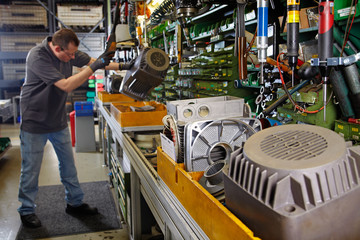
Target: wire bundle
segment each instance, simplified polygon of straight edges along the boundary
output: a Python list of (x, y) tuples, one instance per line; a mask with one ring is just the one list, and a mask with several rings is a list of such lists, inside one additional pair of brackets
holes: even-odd
[(160, 4), (153, 12), (150, 17), (151, 20), (150, 25), (154, 25), (153, 26), (160, 24), (162, 19), (168, 12), (172, 11), (175, 7), (173, 0), (166, 0)]

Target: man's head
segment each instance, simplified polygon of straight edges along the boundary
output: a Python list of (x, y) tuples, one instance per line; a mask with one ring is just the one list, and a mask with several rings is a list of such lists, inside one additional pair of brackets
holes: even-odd
[(69, 61), (75, 57), (75, 53), (78, 49), (79, 44), (80, 42), (75, 33), (70, 29), (62, 29), (56, 32), (55, 32), (52, 38), (51, 46), (55, 55), (62, 61), (64, 62), (68, 62)]

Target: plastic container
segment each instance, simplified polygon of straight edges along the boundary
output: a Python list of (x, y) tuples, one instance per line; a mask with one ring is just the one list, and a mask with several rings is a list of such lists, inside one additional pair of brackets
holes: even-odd
[(75, 115), (76, 117), (83, 116), (93, 116), (93, 102), (89, 101), (86, 101), (82, 102), (75, 102), (74, 107), (75, 111)]
[[(334, 21), (347, 19), (350, 13), (352, 0), (338, 0), (334, 2)], [(355, 17), (359, 16), (360, 14), (360, 5), (359, 2), (356, 6), (356, 13)], [(351, 12), (351, 15), (353, 15), (355, 11), (355, 6), (354, 6)]]
[(0, 140), (0, 153), (2, 153), (7, 148), (10, 146), (11, 146), (11, 142), (10, 138), (6, 137), (1, 137)]
[[(159, 126), (163, 125), (162, 119), (167, 113), (165, 105), (154, 101), (148, 102), (132, 102), (116, 103), (112, 103), (110, 107), (110, 111), (111, 113), (119, 123), (121, 127), (126, 127), (149, 126)], [(135, 112), (131, 110), (130, 106), (137, 107), (142, 107), (148, 105), (155, 107), (155, 110), (151, 111), (139, 112)]]
[(123, 94), (111, 94), (105, 91), (100, 91), (96, 94), (98, 94), (98, 98), (103, 102), (132, 102), (136, 101), (134, 99)]

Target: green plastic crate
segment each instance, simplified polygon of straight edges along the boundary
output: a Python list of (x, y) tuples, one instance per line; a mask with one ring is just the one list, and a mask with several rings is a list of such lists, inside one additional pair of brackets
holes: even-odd
[[(348, 18), (351, 9), (350, 5), (351, 7), (352, 0), (335, 0), (334, 3), (334, 20), (343, 20)], [(356, 6), (356, 13), (355, 17), (359, 16), (360, 14), (360, 4), (359, 2)], [(355, 7), (353, 7), (352, 11), (352, 15), (355, 11)]]
[(360, 139), (360, 125), (358, 124), (350, 123), (349, 127), (349, 131), (351, 135), (351, 139), (354, 140), (359, 141)]
[(336, 120), (335, 123), (335, 130), (334, 128), (335, 132), (336, 132), (343, 136), (345, 140), (349, 140), (350, 138), (349, 123), (341, 120)]
[(6, 137), (2, 137), (1, 139), (0, 137), (0, 153), (2, 153), (7, 147), (11, 146), (11, 142), (10, 138)]
[(90, 98), (94, 98), (96, 95), (95, 91), (88, 91), (86, 94), (87, 97)]

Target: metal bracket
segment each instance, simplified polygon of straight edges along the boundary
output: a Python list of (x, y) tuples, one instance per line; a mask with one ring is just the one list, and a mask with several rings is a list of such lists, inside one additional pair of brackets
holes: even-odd
[(311, 61), (311, 66), (318, 66), (326, 64), (324, 65), (328, 66), (347, 66), (352, 64), (360, 60), (360, 53), (359, 53), (346, 57), (337, 57), (327, 58), (326, 61), (322, 61), (318, 58), (312, 58)]

